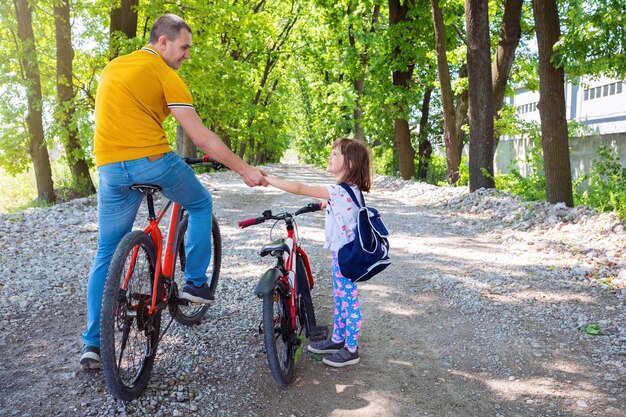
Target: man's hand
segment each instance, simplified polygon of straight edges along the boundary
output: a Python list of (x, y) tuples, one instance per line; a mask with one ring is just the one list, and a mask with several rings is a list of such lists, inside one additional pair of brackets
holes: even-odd
[(249, 186), (252, 187), (261, 185), (262, 186), (266, 186), (269, 184), (266, 178), (265, 178), (267, 174), (262, 170), (249, 166), (247, 170), (243, 173), (241, 175), (242, 180)]

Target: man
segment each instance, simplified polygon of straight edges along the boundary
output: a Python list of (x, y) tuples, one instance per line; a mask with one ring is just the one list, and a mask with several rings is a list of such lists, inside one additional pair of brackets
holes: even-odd
[(171, 113), (196, 145), (204, 152), (236, 172), (248, 186), (268, 185), (263, 172), (247, 164), (231, 151), (217, 135), (204, 126), (194, 108), (190, 92), (176, 72), (184, 60), (190, 59), (192, 31), (183, 18), (167, 13), (156, 20), (150, 34), (149, 44), (138, 51), (112, 60), (102, 72), (96, 97), (94, 153), (99, 174), (98, 207), (99, 239), (94, 263), (89, 277), (87, 293), (87, 327), (83, 335), (84, 345), (80, 362), (84, 369), (98, 369), (100, 365), (100, 311), (105, 280), (112, 256), (122, 237), (130, 231), (143, 197), (139, 191), (130, 190), (130, 185), (137, 183), (151, 183), (161, 186), (163, 195), (179, 203), (187, 209), (189, 218), (185, 283), (180, 297), (198, 303), (210, 303), (206, 272), (211, 256), (211, 242), (205, 236), (211, 236), (212, 198), (196, 177), (192, 169), (172, 152), (161, 124)]

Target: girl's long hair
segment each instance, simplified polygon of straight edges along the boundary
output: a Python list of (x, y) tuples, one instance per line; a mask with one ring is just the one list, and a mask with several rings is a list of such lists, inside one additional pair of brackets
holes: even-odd
[(372, 181), (371, 166), (371, 152), (369, 148), (363, 141), (347, 138), (337, 138), (333, 144), (333, 149), (338, 149), (344, 157), (344, 166), (346, 168), (342, 176), (339, 180), (339, 184), (343, 182), (356, 185), (361, 191), (370, 191)]

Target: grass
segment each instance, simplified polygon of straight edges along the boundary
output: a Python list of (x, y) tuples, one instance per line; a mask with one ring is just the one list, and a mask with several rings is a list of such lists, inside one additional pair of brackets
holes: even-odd
[(36, 203), (37, 192), (34, 172), (31, 170), (27, 172), (12, 176), (8, 174), (0, 167), (0, 214), (16, 212), (32, 206)]
[[(32, 207), (46, 207), (50, 205), (38, 199), (35, 175), (32, 168), (25, 172), (12, 176), (0, 167), (0, 214), (14, 213)], [(65, 201), (72, 198), (72, 181), (69, 169), (65, 163), (61, 160), (51, 162), (52, 173), (55, 191), (57, 195), (57, 202)], [(97, 178), (92, 171), (92, 179)]]

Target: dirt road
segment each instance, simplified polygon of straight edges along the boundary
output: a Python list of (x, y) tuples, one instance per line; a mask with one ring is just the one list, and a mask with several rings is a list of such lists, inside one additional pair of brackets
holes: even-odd
[[(574, 226), (543, 228), (502, 222), (485, 211), (470, 213), (443, 203), (454, 197), (469, 198), (464, 190), (433, 187), (380, 178), (367, 202), (380, 210), (390, 231), (393, 263), (381, 276), (359, 286), (363, 317), (360, 364), (346, 369), (332, 369), (304, 354), (297, 366), (297, 381), (286, 390), (277, 387), (270, 376), (258, 331), (261, 303), (251, 294), (256, 280), (270, 264), (255, 252), (268, 238), (268, 228), (237, 229), (236, 221), (260, 214), (265, 209), (297, 208), (309, 200), (270, 189), (247, 189), (231, 172), (203, 176), (213, 193), (224, 240), (224, 261), (218, 299), (202, 324), (189, 329), (175, 325), (161, 345), (151, 382), (144, 396), (128, 405), (114, 400), (106, 391), (101, 373), (84, 373), (78, 368), (86, 279), (96, 244), (96, 201), (92, 198), (0, 218), (0, 339), (0, 416), (136, 416), (149, 414), (165, 416), (408, 416), (626, 416), (626, 287), (619, 278), (624, 255), (624, 228), (608, 231)], [(318, 284), (314, 291), (318, 322), (332, 324), (329, 254), (323, 250), (323, 216), (319, 214), (300, 219), (300, 236), (311, 257)], [(270, 174), (323, 184), (332, 179), (317, 169), (291, 164), (268, 166)], [(590, 324), (597, 324), (602, 334), (591, 335), (583, 331)], [(599, 278), (603, 270), (599, 258), (606, 261), (611, 279)], [(496, 197), (486, 195), (482, 199), (493, 202)]]

